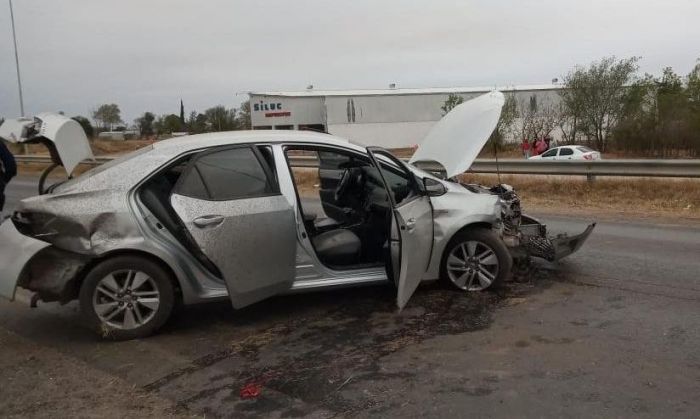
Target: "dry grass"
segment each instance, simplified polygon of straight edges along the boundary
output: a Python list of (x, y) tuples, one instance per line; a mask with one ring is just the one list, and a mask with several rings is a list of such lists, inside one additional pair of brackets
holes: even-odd
[(293, 167), (292, 172), (297, 189), (299, 195), (303, 197), (318, 197), (318, 190), (320, 187), (320, 179), (318, 173), (318, 169), (314, 168)]
[[(591, 183), (580, 177), (506, 175), (501, 177), (501, 182), (513, 185), (522, 199), (524, 208), (531, 211), (559, 213), (608, 213), (622, 216), (647, 217), (678, 217), (696, 220), (700, 218), (700, 180), (690, 179), (626, 178), (599, 178)], [(496, 175), (478, 175), (469, 174), (461, 176), (464, 181), (490, 185), (498, 182)]]
[[(99, 156), (105, 155), (120, 154), (126, 153), (154, 143), (154, 140), (138, 140), (116, 141), (95, 139), (90, 141), (90, 144), (94, 155)], [(26, 145), (27, 151), (26, 149), (27, 154), (48, 155), (48, 151), (44, 145), (40, 144), (32, 144)], [(8, 147), (14, 154), (24, 154), (25, 150), (24, 149), (25, 145), (9, 144)]]

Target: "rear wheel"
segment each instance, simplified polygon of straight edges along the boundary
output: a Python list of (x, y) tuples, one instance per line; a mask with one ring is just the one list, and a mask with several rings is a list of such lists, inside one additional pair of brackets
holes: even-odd
[(125, 340), (145, 337), (152, 334), (166, 322), (173, 310), (175, 299), (174, 288), (169, 273), (158, 264), (146, 258), (138, 256), (118, 256), (98, 263), (86, 276), (81, 286), (79, 299), (82, 314), (90, 326), (106, 338), (117, 340)]
[(483, 228), (474, 228), (457, 233), (448, 244), (443, 255), (441, 267), (441, 278), (444, 283), (461, 290), (468, 291), (480, 291), (490, 288), (495, 288), (502, 284), (510, 273), (512, 265), (512, 259), (505, 245), (493, 231)]

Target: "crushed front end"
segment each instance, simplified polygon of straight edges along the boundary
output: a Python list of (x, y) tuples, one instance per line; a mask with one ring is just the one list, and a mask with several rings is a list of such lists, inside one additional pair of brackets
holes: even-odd
[(513, 257), (518, 258), (538, 257), (550, 261), (557, 261), (575, 252), (582, 246), (593, 230), (596, 224), (592, 223), (582, 232), (577, 234), (562, 233), (552, 237), (547, 231), (547, 227), (534, 217), (523, 214), (520, 199), (512, 186), (505, 184), (499, 184), (489, 188), (478, 184), (461, 184), (471, 192), (498, 195), (501, 206), (502, 236), (505, 243), (509, 248)]

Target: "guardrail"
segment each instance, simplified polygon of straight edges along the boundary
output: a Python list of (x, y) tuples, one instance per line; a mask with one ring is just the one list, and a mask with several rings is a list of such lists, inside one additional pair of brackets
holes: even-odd
[[(564, 161), (531, 160), (517, 159), (501, 159), (497, 161), (493, 159), (477, 159), (472, 165), (468, 172), (494, 174), (499, 172), (503, 174), (558, 175), (586, 176), (592, 178), (596, 176), (653, 177), (667, 177), (700, 178), (700, 160), (630, 160)], [(51, 161), (49, 156), (19, 155), (16, 160), (22, 163), (49, 164)], [(293, 156), (289, 159), (297, 166), (313, 167), (317, 165), (316, 158), (309, 156)], [(96, 157), (94, 161), (86, 160), (82, 164), (97, 165), (113, 160), (115, 157), (102, 156)], [(429, 170), (440, 171), (439, 165), (423, 163), (419, 167)]]

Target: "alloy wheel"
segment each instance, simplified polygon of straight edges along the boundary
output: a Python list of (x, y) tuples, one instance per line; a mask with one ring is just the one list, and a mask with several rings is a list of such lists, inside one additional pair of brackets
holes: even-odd
[(111, 273), (100, 280), (93, 294), (93, 308), (101, 322), (114, 328), (126, 330), (135, 329), (149, 322), (155, 315), (160, 304), (160, 293), (154, 279), (144, 272), (136, 270), (119, 270)]
[(499, 263), (497, 255), (491, 247), (481, 241), (471, 240), (456, 245), (450, 253), (446, 262), (446, 268), (449, 279), (456, 286), (461, 289), (468, 291), (480, 291), (489, 287), (498, 276), (499, 267)]

